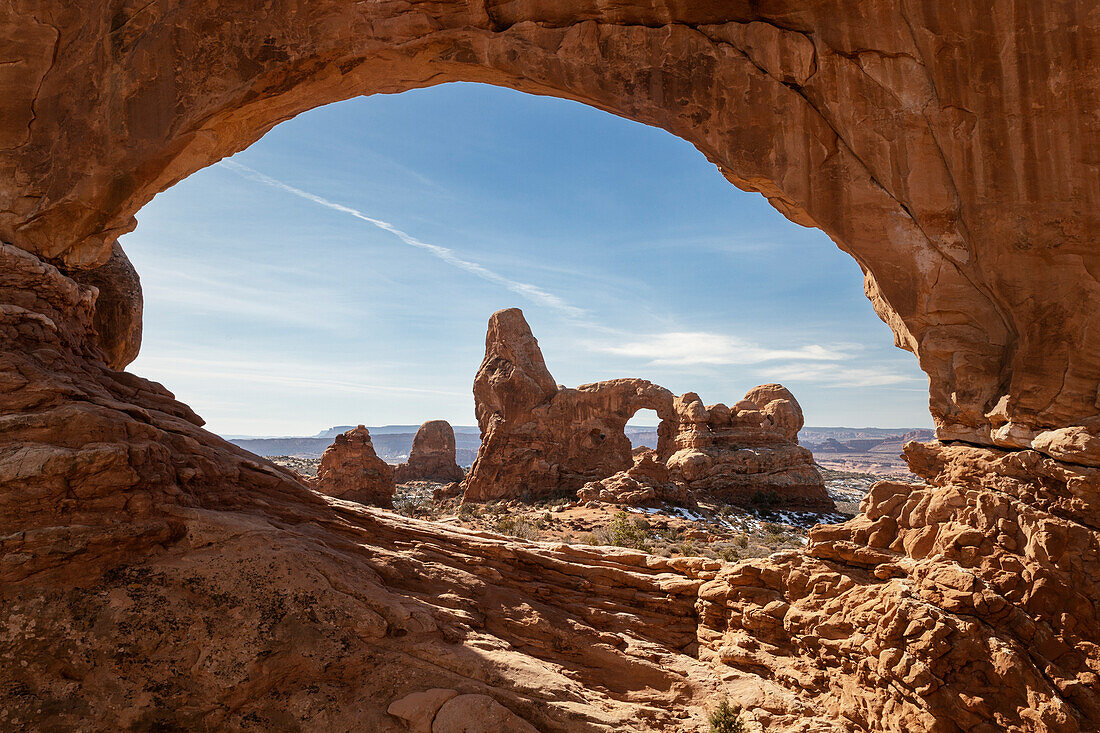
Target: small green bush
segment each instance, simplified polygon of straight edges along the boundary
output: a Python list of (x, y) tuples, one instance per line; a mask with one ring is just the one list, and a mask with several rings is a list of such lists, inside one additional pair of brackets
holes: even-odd
[(708, 717), (710, 733), (744, 733), (744, 727), (740, 720), (740, 709), (730, 704), (728, 699), (722, 699)]
[(683, 556), (690, 557), (698, 556), (699, 551), (694, 541), (689, 539), (682, 542), (679, 546), (679, 554)]
[(650, 534), (648, 530), (649, 524), (644, 518), (631, 518), (629, 513), (625, 511), (619, 511), (614, 516), (612, 520), (605, 529), (608, 544), (647, 551), (650, 549)]
[(740, 554), (735, 547), (729, 546), (722, 546), (718, 551), (718, 554), (720, 558), (727, 562), (733, 562), (740, 559)]
[(398, 501), (393, 503), (395, 511), (403, 516), (415, 518), (421, 513), (419, 506), (411, 501)]

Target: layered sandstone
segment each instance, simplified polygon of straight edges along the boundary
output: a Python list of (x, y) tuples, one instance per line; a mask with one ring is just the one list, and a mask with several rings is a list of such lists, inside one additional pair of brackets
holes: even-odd
[[(700, 722), (716, 684), (706, 665), (677, 651), (695, 641), (695, 592), (718, 568), (712, 560), (652, 558), (634, 551), (520, 542), (423, 522), (308, 490), (291, 474), (201, 429), (202, 420), (158, 384), (107, 367), (94, 325), (96, 289), (76, 282), (24, 250), (0, 244), (0, 343), (16, 346), (0, 357), (0, 393), (4, 430), (0, 431), (0, 728), (16, 730), (135, 729), (404, 730), (403, 718), (386, 713), (392, 703), (439, 687), (486, 698), (540, 730), (691, 730)], [(478, 724), (459, 715), (464, 710), (500, 710), (479, 698), (447, 713), (448, 724)]]
[[(756, 386), (732, 409), (720, 404), (706, 407), (693, 392), (674, 399), (670, 391), (641, 379), (618, 379), (568, 389), (555, 383), (536, 341), (519, 308), (495, 312), (488, 323), (485, 356), (474, 382), (475, 409), (483, 439), (471, 471), (463, 483), (465, 500), (522, 498), (575, 493), (582, 499), (641, 505), (664, 501), (691, 506), (702, 495), (722, 502), (777, 505), (789, 508), (824, 510), (835, 508), (809, 451), (797, 445), (797, 434), (804, 424), (801, 409), (793, 395), (779, 384)], [(655, 410), (660, 418), (657, 450), (635, 462), (624, 426), (639, 409)]]
[(798, 444), (797, 436), (804, 423), (802, 411), (795, 397), (783, 385), (769, 384), (751, 389), (741, 401), (731, 407), (720, 403), (706, 407), (695, 393), (688, 393), (674, 400), (674, 408), (678, 423), (674, 444), (676, 450), (667, 460), (671, 480), (695, 494), (730, 503), (831, 511), (835, 506), (814, 463), (812, 453)]
[[(483, 439), (473, 466), (463, 482), (464, 500), (475, 501), (573, 494), (586, 483), (602, 479), (633, 466), (631, 443), (625, 434), (626, 423), (640, 409), (654, 409), (662, 418), (671, 415), (673, 396), (668, 390), (641, 379), (621, 379), (589, 384), (572, 389), (558, 386), (547, 368), (537, 342), (519, 308), (494, 312), (487, 327), (485, 356), (474, 381), (475, 410)], [(671, 435), (665, 430), (659, 431), (658, 452), (669, 450)]]
[[(202, 0), (161, 3), (18, 1), (0, 8), (0, 542), (0, 725), (14, 729), (401, 729), (408, 721), (385, 711), (399, 700), (440, 689), (486, 696), (540, 730), (699, 730), (707, 702), (726, 694), (769, 731), (1091, 731), (1100, 726), (1097, 600), (1100, 337), (1090, 318), (1100, 305), (1096, 102), (1100, 80), (1094, 69), (1100, 20), (1084, 0), (1043, 3), (912, 2), (632, 3), (355, 3), (337, 0), (272, 5), (263, 11)], [(137, 341), (135, 281), (119, 269), (94, 284), (85, 273), (104, 267), (141, 206), (177, 180), (247, 146), (280, 121), (339, 98), (473, 80), (572, 99), (672, 131), (695, 145), (736, 186), (761, 193), (793, 221), (820, 228), (860, 263), (871, 304), (929, 376), (930, 406), (942, 443), (906, 450), (930, 486), (878, 484), (854, 521), (814, 531), (808, 551), (716, 568), (618, 550), (525, 544), (460, 532), (325, 498), (302, 487), (294, 477), (202, 430), (202, 420), (160, 385), (120, 371)]]
[(392, 508), (392, 500), (395, 489), (394, 467), (378, 457), (373, 447), (368, 429), (362, 424), (336, 437), (333, 444), (322, 453), (316, 477), (306, 480), (308, 485), (326, 495), (373, 506)]
[(408, 461), (394, 468), (394, 480), (398, 483), (416, 480), (421, 480), (446, 483), (461, 481), (466, 474), (457, 463), (454, 431), (450, 424), (442, 419), (423, 423), (415, 434)]

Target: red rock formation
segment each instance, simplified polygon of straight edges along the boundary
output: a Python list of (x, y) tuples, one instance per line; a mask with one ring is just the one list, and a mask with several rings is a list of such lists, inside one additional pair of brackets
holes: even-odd
[(719, 500), (746, 505), (765, 503), (800, 509), (832, 510), (835, 506), (814, 463), (812, 453), (797, 444), (797, 433), (803, 426), (803, 416), (799, 404), (787, 389), (777, 384), (757, 386), (731, 408), (720, 403), (706, 407), (695, 393), (688, 393), (676, 399), (674, 405), (678, 421), (674, 452), (667, 460), (671, 479), (699, 496), (708, 495)]
[(393, 508), (392, 499), (395, 489), (394, 468), (376, 455), (368, 430), (363, 424), (335, 437), (333, 444), (322, 454), (316, 478), (307, 480), (308, 485), (326, 495), (374, 506)]
[(141, 345), (143, 298), (139, 277), (121, 247), (116, 243), (106, 264), (98, 268), (74, 272), (74, 279), (82, 284), (97, 287), (93, 320), (98, 343), (105, 353), (108, 365), (113, 369), (122, 370), (137, 357)]
[[(814, 711), (847, 721), (856, 730), (1091, 731), (1100, 720), (1100, 656), (1095, 645), (1100, 635), (1100, 520), (1100, 471), (1059, 463), (1033, 451), (1010, 452), (961, 446), (909, 443), (905, 454), (913, 470), (930, 481), (928, 486), (888, 481), (875, 484), (854, 521), (814, 528), (807, 553), (787, 553), (730, 567), (699, 591), (701, 657), (739, 669), (766, 669), (789, 690), (813, 691)], [(795, 728), (797, 716), (763, 714), (770, 728)]]
[(942, 438), (1041, 451), (1058, 458), (1100, 466), (1095, 396), (1100, 390), (1100, 351), (1084, 347), (1094, 339), (1085, 315), (1100, 308), (1100, 284), (1092, 277), (1093, 237), (1100, 224), (1092, 101), (1100, 90), (1091, 52), (1098, 25), (1086, 0), (1028, 4), (1027, 13), (991, 12), (988, 4), (879, 0), (873, 4), (778, 0), (765, 6), (706, 3), (469, 3), (446, 0), (414, 7), (326, 0), (259, 13), (206, 0), (147, 5), (88, 3), (19, 0), (0, 15), (4, 46), (18, 62), (0, 66), (0, 238), (75, 271), (107, 262), (117, 235), (133, 228), (139, 208), (174, 182), (252, 143), (279, 121), (338, 99), (456, 81), (485, 82), (577, 100), (671, 131), (693, 143), (739, 187), (761, 193), (794, 222), (821, 228), (865, 270), (865, 290), (900, 346), (914, 352), (930, 378), (930, 405)]
[(599, 481), (586, 483), (576, 494), (581, 501), (598, 501), (633, 506), (654, 506), (665, 504), (691, 507), (696, 505), (695, 495), (684, 486), (671, 482), (668, 468), (655, 451), (647, 449), (639, 449), (634, 452), (634, 466)]
[(395, 467), (394, 480), (398, 483), (416, 480), (423, 480), (447, 483), (461, 481), (466, 473), (458, 466), (455, 456), (455, 439), (453, 429), (447, 421), (437, 420), (423, 423), (418, 430), (414, 438), (408, 461)]
[[(1100, 626), (1097, 622), (1100, 335), (1092, 321), (1100, 303), (1100, 188), (1096, 170), (1097, 15), (1085, 0), (1017, 4), (927, 1), (716, 3), (359, 3), (337, 0), (253, 6), (190, 0), (168, 3), (16, 1), (0, 8), (0, 522), (0, 721), (10, 729), (391, 729), (404, 723), (384, 710), (412, 693), (440, 688), (488, 696), (540, 730), (698, 730), (706, 699), (727, 694), (770, 731), (1091, 731), (1100, 727)], [(860, 263), (871, 304), (929, 376), (931, 407), (940, 440), (969, 442), (908, 449), (932, 486), (877, 484), (855, 521), (814, 531), (808, 551), (712, 569), (633, 553), (503, 541), (330, 502), (276, 468), (201, 430), (202, 420), (161, 386), (108, 367), (126, 361), (126, 340), (96, 326), (96, 297), (114, 297), (80, 283), (81, 272), (104, 265), (141, 206), (177, 180), (249, 145), (278, 121), (339, 98), (473, 80), (573, 99), (669, 130), (697, 146), (736, 186), (760, 192), (793, 221), (820, 228)]]
[[(640, 409), (653, 409), (662, 417), (671, 416), (672, 393), (643, 379), (621, 379), (583, 385), (575, 389), (558, 387), (547, 369), (537, 342), (519, 308), (494, 312), (487, 328), (486, 354), (474, 382), (475, 410), (483, 438), (475, 461), (463, 483), (465, 501), (481, 501), (509, 497), (518, 498), (574, 493), (588, 481), (599, 480), (633, 465), (631, 444), (625, 433), (626, 422)], [(670, 449), (670, 436), (667, 430), (659, 434), (658, 451)]]

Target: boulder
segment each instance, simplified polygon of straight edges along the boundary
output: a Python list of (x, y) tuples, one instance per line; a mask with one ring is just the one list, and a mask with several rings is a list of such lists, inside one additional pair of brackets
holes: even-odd
[(479, 694), (464, 694), (453, 698), (444, 703), (435, 716), (431, 729), (432, 733), (538, 733), (536, 728), (487, 695)]
[(663, 504), (691, 507), (696, 505), (694, 494), (684, 486), (671, 482), (669, 470), (654, 450), (640, 448), (634, 452), (634, 464), (630, 468), (598, 481), (586, 483), (576, 494), (581, 502), (597, 501), (630, 506), (657, 506)]

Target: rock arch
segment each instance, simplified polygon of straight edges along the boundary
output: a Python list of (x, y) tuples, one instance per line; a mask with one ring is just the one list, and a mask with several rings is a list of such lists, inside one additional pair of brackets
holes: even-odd
[[(1095, 59), (1100, 20), (1087, 0), (986, 3), (930, 0), (604, 3), (434, 0), (415, 4), (272, 0), (262, 8), (198, 0), (171, 3), (16, 0), (0, 9), (0, 558), (4, 711), (13, 727), (239, 727), (244, 720), (269, 727), (393, 728), (387, 704), (431, 687), (487, 694), (541, 729), (675, 729), (680, 710), (700, 721), (705, 699), (733, 690), (775, 729), (1077, 731), (1100, 721), (1098, 630), (1100, 336), (1097, 331), (1100, 211)], [(930, 377), (930, 407), (945, 445), (911, 446), (906, 455), (931, 486), (878, 483), (860, 518), (813, 533), (807, 552), (726, 567), (566, 546), (536, 548), (331, 504), (286, 474), (202, 430), (202, 420), (163, 387), (120, 371), (136, 345), (136, 277), (112, 251), (139, 207), (178, 179), (252, 143), (279, 121), (326, 102), (464, 79), (577, 100), (669, 131), (691, 142), (741, 188), (762, 193), (791, 220), (822, 229), (861, 264), (871, 304)]]
[(632, 466), (632, 446), (624, 431), (627, 422), (639, 409), (652, 409), (663, 419), (658, 431), (658, 449), (665, 458), (673, 453), (677, 419), (671, 391), (643, 379), (616, 379), (569, 388), (557, 384), (547, 367), (537, 342), (520, 310), (514, 307), (493, 313), (488, 322), (485, 355), (474, 382), (475, 411), (483, 440), (471, 470), (462, 483), (464, 500), (477, 501), (562, 494), (568, 497), (587, 482), (602, 479)]
[[(1087, 320), (1071, 314), (1095, 310), (1100, 288), (1089, 274), (1097, 213), (1083, 199), (1098, 190), (1086, 115), (1064, 90), (1096, 90), (1072, 34), (1079, 3), (1065, 2), (1006, 27), (981, 10), (944, 14), (934, 2), (903, 10), (899, 0), (867, 4), (778, 2), (765, 12), (750, 4), (576, 5), (445, 1), (408, 7), (334, 0), (305, 4), (280, 0), (263, 12), (226, 8), (212, 0), (191, 0), (166, 6), (122, 2), (70, 9), (63, 3), (16, 4), (2, 21), (23, 57), (5, 72), (6, 109), (0, 163), (0, 239), (74, 270), (105, 263), (117, 235), (133, 227), (135, 212), (159, 190), (254, 141), (275, 124), (310, 108), (359, 94), (387, 93), (451, 81), (477, 81), (573, 99), (667, 130), (693, 143), (742, 189), (759, 191), (794, 222), (822, 228), (865, 269), (867, 294), (901, 346), (914, 352), (930, 378), (930, 406), (944, 438), (1014, 447), (1035, 447), (1059, 457), (1096, 464), (1092, 434), (1100, 367)], [(1042, 123), (1008, 121), (1024, 97)], [(1036, 84), (1052, 68), (1064, 69), (1065, 86)], [(1072, 293), (1072, 302), (1052, 299), (1057, 291)], [(1050, 430), (1083, 425), (1070, 436)]]

